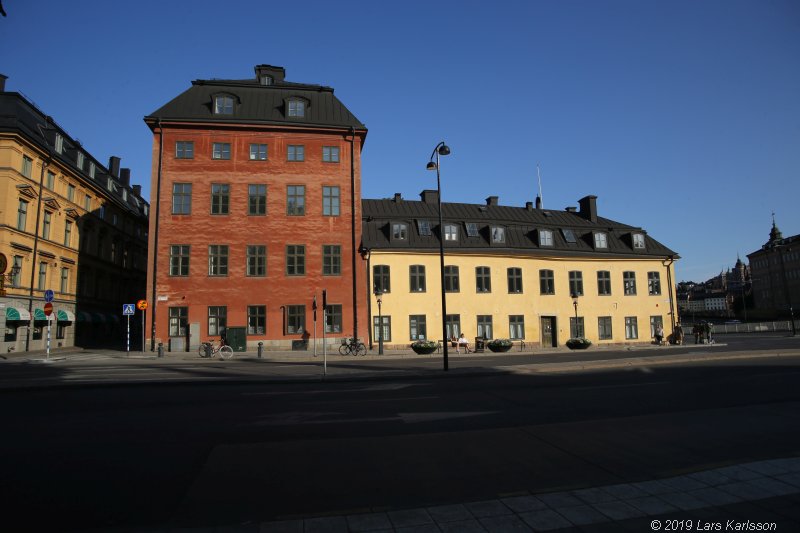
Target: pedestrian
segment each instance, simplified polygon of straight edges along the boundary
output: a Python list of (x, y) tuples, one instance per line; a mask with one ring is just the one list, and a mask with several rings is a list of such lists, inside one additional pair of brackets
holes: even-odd
[(693, 326), (693, 333), (695, 340), (695, 344), (699, 344), (700, 343), (701, 331), (701, 327), (699, 324), (695, 323)]
[(675, 342), (678, 345), (682, 345), (683, 341), (684, 334), (683, 329), (680, 323), (677, 323), (675, 330), (674, 336)]
[(657, 324), (655, 331), (655, 340), (657, 345), (662, 345), (663, 335), (664, 337), (664, 332), (663, 328), (661, 324)]
[(713, 324), (707, 321), (706, 326), (706, 339), (708, 344), (714, 344), (713, 335)]

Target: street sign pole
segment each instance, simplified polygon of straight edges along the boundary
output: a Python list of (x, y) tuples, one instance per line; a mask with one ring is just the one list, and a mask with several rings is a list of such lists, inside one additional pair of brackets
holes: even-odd
[(146, 313), (146, 309), (142, 310), (142, 341), (141, 350), (143, 354), (145, 351), (145, 335)]
[(130, 354), (130, 315), (127, 315), (127, 333), (126, 350), (127, 354), (125, 355), (129, 356)]
[(47, 290), (45, 293), (45, 298), (46, 302), (44, 306), (44, 312), (46, 316), (47, 320), (47, 332), (46, 355), (46, 362), (49, 362), (51, 343), (51, 322), (53, 310), (53, 305), (52, 303), (54, 294), (52, 290)]
[(46, 318), (48, 318), (47, 337), (47, 351), (46, 358), (49, 363), (50, 350), (51, 344), (51, 319), (52, 315), (51, 315)]

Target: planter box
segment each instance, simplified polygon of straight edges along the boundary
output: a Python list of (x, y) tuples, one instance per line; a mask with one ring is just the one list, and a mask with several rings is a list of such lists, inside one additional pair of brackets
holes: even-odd
[(411, 347), (414, 352), (421, 355), (427, 355), (431, 354), (436, 351), (437, 347), (436, 346), (426, 347), (413, 346), (413, 344)]
[(500, 352), (507, 352), (511, 349), (512, 345), (504, 346), (488, 344), (487, 343), (487, 347), (493, 352), (499, 353)]

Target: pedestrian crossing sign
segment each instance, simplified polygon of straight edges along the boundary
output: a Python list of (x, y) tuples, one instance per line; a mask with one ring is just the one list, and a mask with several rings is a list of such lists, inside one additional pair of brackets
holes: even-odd
[(135, 305), (133, 304), (124, 304), (123, 307), (123, 315), (134, 315), (135, 311)]

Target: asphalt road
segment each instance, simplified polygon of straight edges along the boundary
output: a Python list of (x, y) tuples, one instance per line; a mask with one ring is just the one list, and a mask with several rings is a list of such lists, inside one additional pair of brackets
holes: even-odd
[(245, 384), (224, 381), (129, 387), (61, 387), (3, 391), (0, 498), (4, 520), (19, 530), (111, 528), (129, 526), (190, 526), (249, 523), (288, 517), (415, 507), (486, 499), (528, 491), (535, 493), (657, 478), (734, 463), (800, 455), (800, 357), (707, 362), (685, 366), (648, 366), (569, 374), (492, 373), (371, 380)]

